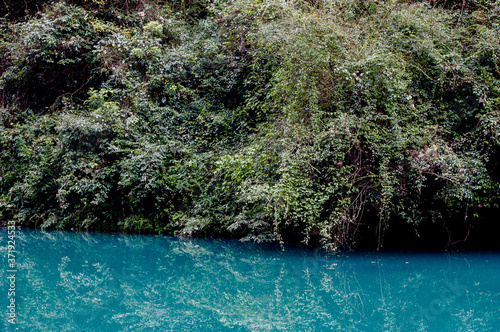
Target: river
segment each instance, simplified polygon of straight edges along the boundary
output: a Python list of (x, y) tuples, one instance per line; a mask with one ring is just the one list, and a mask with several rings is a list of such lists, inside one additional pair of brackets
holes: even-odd
[(0, 327), (8, 331), (286, 331), (500, 331), (500, 252), (348, 252), (340, 254), (325, 253), (293, 247), (282, 248), (266, 244), (245, 243), (233, 240), (207, 239), (182, 239), (166, 236), (48, 232), (24, 230), (17, 233), (16, 244), (15, 300), (17, 323), (8, 323), (8, 290), (10, 281), (7, 254), (7, 232), (2, 239), (2, 257), (1, 282), (4, 293), (0, 298), (4, 314)]

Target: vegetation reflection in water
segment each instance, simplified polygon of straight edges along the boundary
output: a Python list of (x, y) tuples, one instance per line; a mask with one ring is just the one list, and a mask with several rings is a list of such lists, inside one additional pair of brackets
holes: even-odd
[[(362, 252), (332, 255), (292, 248), (283, 251), (271, 246), (221, 240), (180, 239), (171, 237), (23, 231), (18, 240), (19, 267), (18, 280), (18, 329), (24, 331), (343, 331), (492, 331), (500, 329), (500, 281), (498, 277), (500, 257), (497, 253), (373, 253)], [(7, 278), (3, 274), (1, 281), (4, 290)], [(4, 321), (4, 328), (13, 328)]]

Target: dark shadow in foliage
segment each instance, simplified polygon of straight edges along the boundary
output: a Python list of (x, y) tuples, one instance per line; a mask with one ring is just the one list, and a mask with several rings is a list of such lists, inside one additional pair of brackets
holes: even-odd
[(53, 0), (0, 0), (0, 16), (4, 17), (12, 21), (20, 20), (32, 15), (43, 9), (44, 6)]

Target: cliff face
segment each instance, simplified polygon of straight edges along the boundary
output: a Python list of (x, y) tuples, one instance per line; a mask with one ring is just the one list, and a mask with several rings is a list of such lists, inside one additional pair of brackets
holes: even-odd
[(347, 0), (321, 3), (269, 1), (107, 1), (94, 1), (34, 2), (24, 9), (6, 0), (2, 5), (0, 52), (0, 221), (15, 220), (20, 226), (64, 229), (172, 233), (190, 236), (228, 236), (260, 241), (300, 242), (329, 249), (370, 247), (424, 247), (481, 246), (491, 244), (500, 197), (498, 158), (499, 154), (500, 93), (499, 89), (500, 7), (493, 1), (412, 3), (396, 1), (379, 2)]

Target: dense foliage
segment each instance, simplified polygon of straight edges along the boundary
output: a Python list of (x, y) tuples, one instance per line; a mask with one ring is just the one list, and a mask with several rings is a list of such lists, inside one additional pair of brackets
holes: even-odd
[(30, 227), (174, 233), (195, 236), (229, 236), (261, 241), (299, 242), (333, 249), (383, 245), (384, 235), (392, 229), (405, 230), (398, 236), (425, 236), (424, 232), (446, 231), (435, 236), (442, 248), (460, 242), (476, 232), (481, 222), (493, 228), (500, 198), (498, 159), (500, 151), (500, 69), (500, 4), (492, 0), (432, 2), (332, 0), (321, 2), (267, 0), (240, 0), (230, 1), (89, 0), (83, 1), (39, 1), (22, 11), (12, 2), (4, 1), (0, 50), (0, 218)]

